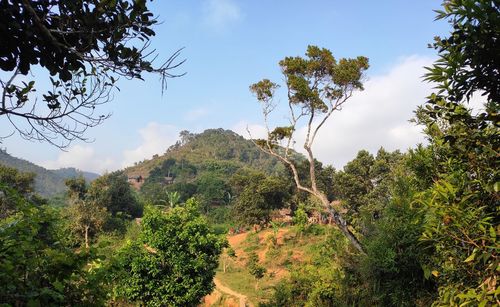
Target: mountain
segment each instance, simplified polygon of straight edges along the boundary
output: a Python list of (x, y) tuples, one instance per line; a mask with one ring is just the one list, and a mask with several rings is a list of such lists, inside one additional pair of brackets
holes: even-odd
[(0, 149), (0, 164), (11, 167), (23, 172), (31, 172), (36, 174), (35, 181), (35, 191), (45, 197), (50, 197), (66, 191), (66, 187), (64, 181), (68, 178), (76, 177), (81, 175), (89, 181), (90, 181), (100, 176), (94, 173), (81, 171), (74, 168), (65, 168), (54, 170), (49, 170), (23, 159), (17, 158), (7, 153), (6, 149)]
[[(145, 160), (127, 168), (123, 171), (130, 177), (141, 177), (145, 180), (154, 169), (165, 168), (164, 163), (168, 160), (174, 160), (181, 164), (184, 161), (198, 170), (213, 168), (213, 164), (222, 165), (222, 167), (236, 170), (245, 167), (255, 169), (270, 175), (279, 175), (286, 171), (284, 167), (276, 158), (266, 153), (262, 152), (253, 142), (230, 130), (220, 129), (208, 129), (203, 132), (198, 134), (190, 133), (187, 131), (181, 131), (181, 140), (167, 149), (163, 155), (155, 155), (151, 160)], [(299, 158), (303, 156), (297, 154)], [(166, 172), (165, 176), (169, 176)]]
[(92, 181), (100, 176), (100, 175), (95, 173), (83, 171), (77, 169), (72, 167), (68, 168), (62, 168), (54, 170), (49, 170), (52, 172), (63, 178), (72, 178), (82, 176), (88, 181)]

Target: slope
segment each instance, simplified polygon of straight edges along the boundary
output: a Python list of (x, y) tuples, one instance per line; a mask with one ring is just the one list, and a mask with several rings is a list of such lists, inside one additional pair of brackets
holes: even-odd
[(0, 164), (17, 169), (23, 172), (30, 172), (36, 174), (35, 181), (35, 191), (45, 197), (50, 197), (63, 192), (67, 190), (64, 183), (65, 179), (75, 177), (82, 175), (88, 180), (92, 180), (98, 177), (100, 175), (93, 173), (80, 171), (74, 168), (66, 168), (55, 170), (49, 170), (35, 164), (26, 160), (14, 157), (7, 153), (6, 149), (0, 149)]
[(249, 167), (263, 172), (267, 174), (279, 174), (284, 171), (283, 165), (275, 158), (259, 150), (252, 141), (246, 139), (231, 130), (220, 129), (208, 129), (201, 133), (197, 134), (190, 133), (186, 131), (181, 132), (181, 140), (172, 146), (162, 155), (156, 155), (151, 159), (140, 162), (124, 170), (129, 177), (142, 176), (142, 178), (147, 178), (152, 170), (157, 167), (161, 167), (162, 163), (169, 159), (174, 159), (177, 161), (185, 161), (193, 165), (198, 168), (202, 167), (212, 161), (217, 161), (240, 167)]

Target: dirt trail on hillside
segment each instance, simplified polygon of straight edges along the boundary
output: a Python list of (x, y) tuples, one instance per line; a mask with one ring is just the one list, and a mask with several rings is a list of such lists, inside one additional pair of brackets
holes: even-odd
[(216, 289), (222, 292), (227, 294), (238, 298), (240, 302), (240, 307), (244, 307), (248, 306), (250, 307), (254, 307), (252, 303), (249, 302), (247, 297), (246, 296), (231, 289), (225, 286), (216, 278), (214, 278), (214, 282), (216, 286)]
[(237, 245), (241, 244), (246, 238), (248, 234), (248, 232), (244, 232), (234, 235), (228, 236), (228, 241), (230, 245), (234, 248)]

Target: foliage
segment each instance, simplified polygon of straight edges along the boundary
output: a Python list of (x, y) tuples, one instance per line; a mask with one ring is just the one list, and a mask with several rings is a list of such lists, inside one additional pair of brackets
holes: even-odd
[(24, 197), (30, 197), (32, 192), (33, 192), (34, 174), (30, 173), (20, 173), (15, 169), (1, 165), (0, 166), (0, 183), (2, 184), (2, 188), (0, 190), (0, 219), (5, 218), (18, 211), (16, 199), (13, 199), (6, 194), (7, 193), (5, 189), (11, 189), (15, 191)]
[(255, 278), (257, 282), (255, 286), (256, 290), (258, 287), (258, 280), (262, 279), (267, 271), (266, 268), (259, 264), (259, 260), (258, 255), (254, 252), (253, 252), (248, 255), (247, 269), (248, 268), (250, 274)]
[(92, 240), (102, 229), (108, 217), (106, 208), (99, 204), (95, 200), (89, 199), (83, 199), (75, 198), (70, 200), (70, 204), (65, 211), (65, 214), (69, 222), (70, 231), (74, 233), (79, 238), (80, 242), (84, 243), (86, 248), (89, 248), (89, 245)]
[(232, 219), (231, 212), (231, 206), (216, 206), (218, 207), (211, 208), (206, 215), (208, 222), (214, 227), (220, 228), (216, 231), (221, 231), (225, 233), (229, 230), (230, 226), (234, 226), (234, 223)]
[(176, 191), (174, 192), (167, 192), (166, 194), (167, 198), (167, 202), (170, 207), (173, 207), (179, 204), (180, 198), (180, 194)]
[(79, 199), (83, 199), (85, 198), (88, 191), (88, 188), (86, 180), (82, 177), (77, 177), (75, 178), (71, 178), (66, 180), (65, 183), (68, 189), (68, 193), (67, 193), (70, 198)]
[[(0, 69), (7, 72), (13, 72), (12, 76), (1, 81), (2, 99), (0, 109), (0, 115), (8, 117), (13, 126), (23, 137), (47, 142), (60, 147), (66, 147), (73, 139), (84, 139), (83, 134), (87, 128), (100, 124), (108, 116), (94, 114), (95, 108), (111, 99), (110, 92), (115, 87), (118, 76), (141, 79), (144, 72), (160, 74), (164, 84), (167, 77), (176, 77), (169, 72), (181, 63), (173, 63), (178, 55), (178, 51), (162, 65), (153, 65), (151, 55), (148, 49), (150, 39), (156, 33), (151, 29), (157, 22), (148, 8), (146, 0), (136, 1), (119, 0), (115, 1), (47, 1), (17, 0), (0, 3), (0, 36), (4, 39), (0, 53)], [(21, 81), (18, 76), (30, 73), (33, 66), (40, 66), (50, 74), (51, 89), (37, 99), (33, 97), (36, 89), (34, 80)], [(25, 130), (15, 124), (19, 120), (25, 120), (29, 127)], [(43, 100), (47, 108), (42, 108), (37, 102)], [(62, 139), (60, 143), (56, 142), (58, 137)]]
[[(294, 181), (298, 190), (308, 193), (320, 200), (324, 208), (331, 211), (336, 224), (359, 251), (364, 252), (359, 240), (352, 231), (342, 213), (332, 207), (326, 191), (318, 187), (316, 164), (312, 148), (318, 132), (334, 111), (339, 111), (347, 100), (351, 97), (354, 91), (363, 90), (363, 75), (369, 66), (367, 58), (360, 56), (354, 59), (335, 59), (330, 50), (313, 46), (308, 46), (305, 57), (287, 57), (279, 62), (286, 84), (288, 101), (290, 126), (276, 127), (272, 131), (269, 127), (269, 116), (274, 110), (276, 106), (273, 101), (279, 85), (269, 80), (265, 79), (250, 86), (250, 91), (254, 94), (261, 105), (267, 132), (267, 139), (253, 141), (264, 151), (280, 160), (292, 171)], [(290, 148), (295, 144), (294, 133), (304, 121), (306, 128), (306, 135), (303, 147), (306, 151), (309, 164), (309, 172), (308, 181), (301, 180), (297, 162)]]
[(432, 294), (435, 290), (433, 281), (425, 281), (424, 274), (421, 264), (428, 256), (428, 250), (423, 248), (419, 243), (419, 239), (423, 231), (424, 218), (425, 214), (421, 208), (413, 203), (416, 191), (412, 181), (413, 174), (405, 167), (403, 162), (389, 175), (393, 178), (390, 184), (390, 199), (387, 205), (381, 212), (381, 217), (373, 222), (373, 230), (365, 239), (367, 254), (361, 260), (357, 269), (367, 285), (365, 295), (372, 304), (382, 306), (413, 306), (417, 304), (428, 305), (432, 299)]
[(295, 263), (291, 269), (290, 277), (282, 280), (275, 287), (274, 293), (270, 301), (262, 305), (267, 306), (346, 306), (363, 305), (361, 300), (360, 289), (362, 289), (359, 284), (351, 283), (350, 280), (356, 278), (356, 272), (350, 271), (352, 265), (346, 262), (342, 263), (345, 267), (340, 267), (338, 263), (343, 259), (348, 257), (346, 251), (349, 243), (340, 231), (333, 229), (329, 229), (327, 235), (321, 238), (320, 243), (315, 246), (310, 246), (312, 256), (312, 260), (304, 263), (300, 262)]
[[(229, 130), (217, 129), (209, 129), (199, 134), (184, 132), (185, 141), (169, 148), (165, 154), (140, 163), (132, 167), (125, 169), (125, 173), (130, 177), (140, 176), (145, 179), (140, 189), (140, 194), (145, 202), (157, 205), (162, 205), (165, 198), (165, 192), (177, 192), (181, 195), (180, 202), (184, 202), (190, 198), (196, 196), (204, 208), (211, 210), (222, 205), (229, 206), (238, 192), (230, 181), (234, 174), (247, 169), (259, 170), (267, 175), (281, 176), (285, 174), (283, 166), (275, 159), (260, 151), (252, 142)], [(221, 149), (232, 151), (233, 155), (218, 154)], [(173, 177), (174, 182), (170, 184), (165, 183), (165, 177)]]
[(225, 180), (213, 172), (203, 174), (197, 178), (196, 182), (197, 188), (197, 192), (196, 196), (206, 207), (214, 205), (219, 205), (227, 203), (228, 195), (231, 192)]
[[(498, 128), (499, 94), (498, 75), (500, 66), (498, 61), (499, 43), (499, 4), (491, 1), (444, 1), (444, 10), (437, 12), (437, 19), (448, 19), (453, 28), (449, 38), (437, 38), (433, 47), (439, 52), (439, 58), (429, 70), (426, 79), (437, 83), (437, 93), (431, 94), (425, 106), (417, 111), (417, 120), (424, 125), (435, 155), (438, 168), (434, 184), (416, 200), (425, 206), (426, 217), (422, 239), (432, 252), (424, 267), (427, 278), (435, 278), (439, 287), (439, 296), (434, 305), (453, 304), (473, 304), (484, 305), (498, 303), (498, 287), (496, 283), (498, 264), (498, 244), (496, 240), (499, 222), (499, 181), (500, 183), (498, 152), (500, 137)], [(484, 110), (474, 114), (465, 106), (475, 93), (482, 95)]]
[(127, 169), (127, 173), (135, 173), (139, 171), (145, 174), (149, 173), (154, 169), (161, 166), (164, 174), (167, 175), (165, 167), (162, 166), (165, 160), (175, 159), (176, 163), (169, 168), (172, 174), (179, 177), (178, 169), (190, 169), (190, 165), (195, 166), (198, 170), (202, 168), (206, 170), (222, 169), (230, 170), (230, 168), (246, 166), (259, 169), (267, 174), (271, 174), (282, 171), (282, 167), (275, 158), (270, 157), (261, 151), (250, 141), (230, 130), (218, 129), (208, 129), (200, 133), (190, 135), (187, 142), (174, 145), (167, 149), (166, 153), (162, 156), (140, 163), (135, 167)]
[(304, 233), (305, 230), (308, 223), (308, 218), (307, 214), (304, 209), (304, 207), (302, 204), (294, 213), (293, 219), (293, 223), (297, 228), (299, 233)]
[(499, 244), (497, 238), (500, 230), (494, 216), (488, 213), (486, 206), (482, 201), (477, 192), (463, 190), (463, 181), (453, 184), (451, 180), (443, 179), (436, 183), (426, 194), (422, 195), (420, 199), (426, 210), (426, 221), (424, 231), (421, 239), (432, 252), (431, 256), (425, 260), (423, 266), (427, 278), (435, 279), (439, 286), (439, 300), (435, 301), (437, 305), (446, 304), (454, 305), (467, 304), (492, 305), (500, 299), (497, 282), (499, 262)]
[[(483, 92), (488, 101), (498, 104), (500, 100), (500, 86), (498, 82), (500, 78), (500, 61), (498, 57), (500, 50), (500, 44), (498, 40), (500, 19), (499, 13), (500, 9), (498, 2), (483, 0), (477, 1), (455, 0), (445, 0), (443, 4), (443, 9), (437, 11), (436, 19), (448, 20), (452, 26), (452, 30), (447, 38), (436, 37), (432, 47), (438, 52), (439, 58), (430, 69), (426, 79), (437, 83), (439, 91), (436, 99), (443, 98), (452, 102), (468, 101), (475, 92)], [(498, 116), (498, 114), (489, 114), (493, 116)]]
[(122, 233), (126, 230), (124, 220), (135, 217), (139, 217), (142, 213), (142, 207), (135, 197), (125, 176), (120, 172), (114, 172), (100, 177), (92, 182), (88, 187), (83, 177), (70, 179), (66, 181), (68, 187), (69, 201), (69, 206), (64, 211), (70, 222), (70, 231), (74, 233), (88, 247), (90, 243), (97, 234), (102, 231), (117, 231)]
[(14, 305), (32, 305), (36, 306), (67, 305), (102, 305), (105, 298), (103, 288), (99, 286), (101, 280), (97, 271), (83, 268), (94, 259), (93, 251), (76, 253), (63, 243), (65, 234), (61, 225), (61, 218), (57, 211), (48, 207), (34, 205), (20, 193), (11, 187), (6, 187), (2, 182), (2, 191), (16, 204), (17, 212), (8, 217), (0, 220), (0, 284), (0, 302)]
[(343, 170), (336, 172), (333, 176), (333, 190), (335, 195), (341, 202), (342, 207), (347, 211), (348, 221), (355, 227), (357, 231), (366, 235), (370, 231), (369, 227), (373, 220), (379, 218), (385, 205), (389, 202), (390, 195), (389, 186), (393, 176), (391, 172), (395, 166), (401, 159), (402, 155), (397, 151), (391, 153), (380, 147), (375, 158), (368, 152), (364, 150), (359, 151), (355, 159), (347, 163)]
[(112, 173), (106, 174), (98, 178), (92, 182), (89, 188), (87, 197), (91, 199), (100, 205), (106, 208), (111, 215), (115, 216), (121, 213), (131, 218), (142, 216), (142, 206), (138, 201), (131, 188), (124, 173), (120, 171), (117, 171)]
[(223, 238), (212, 233), (206, 221), (200, 214), (193, 200), (189, 200), (184, 206), (179, 206), (171, 209), (165, 213), (152, 207), (148, 207), (142, 220), (142, 227), (139, 239), (129, 243), (120, 251), (116, 266), (119, 270), (115, 273), (116, 291), (117, 295), (131, 301), (139, 301), (148, 306), (179, 305), (190, 306), (198, 304), (201, 298), (213, 290), (213, 279), (218, 263), (218, 259), (226, 243)]
[(80, 171), (73, 168), (67, 168), (55, 170), (49, 170), (34, 164), (28, 161), (11, 156), (6, 150), (0, 149), (0, 164), (9, 167), (14, 168), (23, 173), (32, 173), (36, 175), (34, 178), (34, 191), (44, 197), (49, 198), (63, 193), (67, 190), (64, 182), (66, 179), (78, 177), (82, 175), (89, 181), (90, 181), (100, 176), (94, 173)]
[(255, 172), (244, 172), (235, 175), (232, 180), (232, 184), (235, 186), (235, 190), (240, 192), (236, 196), (235, 202), (232, 208), (232, 214), (234, 221), (242, 225), (267, 224), (270, 220), (270, 214), (272, 210), (285, 207), (285, 202), (289, 197), (289, 184), (281, 178), (275, 177), (266, 177), (263, 173)]

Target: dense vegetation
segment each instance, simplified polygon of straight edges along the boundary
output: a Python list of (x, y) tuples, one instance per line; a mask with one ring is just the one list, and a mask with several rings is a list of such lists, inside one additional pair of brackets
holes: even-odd
[(155, 306), (162, 306), (165, 299), (183, 305), (193, 305), (213, 289), (212, 280), (225, 239), (212, 231), (204, 217), (200, 215), (196, 201), (190, 200), (167, 210), (147, 207), (142, 219), (134, 221), (134, 217), (142, 216), (142, 207), (123, 173), (112, 173), (99, 178), (89, 186), (82, 177), (68, 180), (69, 193), (66, 208), (55, 208), (33, 193), (33, 175), (19, 173), (13, 169), (2, 167), (0, 171), (1, 184), (0, 205), (1, 212), (0, 231), (0, 279), (3, 286), (0, 290), (0, 303), (11, 305), (98, 305), (140, 302)]
[[(360, 239), (364, 252), (355, 251), (345, 238), (339, 237), (329, 245), (335, 258), (328, 257), (314, 264), (314, 271), (302, 266), (277, 288), (271, 306), (323, 306), (346, 305), (412, 306), (416, 305), (457, 306), (477, 305), (486, 306), (499, 304), (500, 291), (497, 284), (499, 265), (497, 237), (500, 233), (499, 220), (499, 175), (498, 152), (499, 144), (498, 113), (500, 108), (498, 98), (499, 6), (491, 1), (445, 1), (444, 10), (438, 12), (438, 19), (449, 19), (454, 29), (448, 38), (437, 38), (433, 46), (441, 56), (429, 70), (426, 79), (437, 84), (437, 92), (430, 95), (428, 101), (416, 111), (416, 122), (424, 126), (429, 144), (404, 153), (390, 153), (380, 150), (375, 158), (363, 150), (341, 171), (335, 173), (332, 189), (340, 201), (339, 212), (345, 212), (351, 226)], [(478, 90), (484, 99), (483, 110), (471, 110), (467, 105), (473, 94), (478, 95)]]
[[(91, 182), (80, 176), (65, 180), (67, 191), (63, 198), (46, 200), (35, 192), (35, 175), (0, 165), (0, 304), (17, 306), (98, 305), (194, 306), (214, 289), (214, 280), (220, 257), (222, 264), (217, 276), (263, 306), (492, 306), (500, 304), (498, 239), (500, 235), (499, 110), (500, 8), (495, 1), (446, 1), (437, 18), (449, 20), (453, 30), (447, 38), (436, 38), (434, 45), (439, 57), (424, 78), (436, 84), (436, 89), (416, 111), (414, 121), (423, 126), (427, 142), (405, 152), (390, 152), (382, 148), (374, 155), (363, 149), (339, 171), (314, 159), (311, 146), (318, 128), (312, 127), (314, 116), (336, 111), (356, 89), (362, 89), (362, 73), (369, 67), (366, 57), (336, 60), (329, 50), (310, 46), (305, 57), (288, 57), (280, 64), (286, 79), (291, 107), (300, 106), (304, 116), (308, 116), (312, 135), (305, 143), (306, 159), (282, 144), (291, 139), (296, 127), (279, 127), (269, 132), (267, 140), (249, 141), (228, 130), (211, 129), (199, 134), (182, 131), (178, 142), (163, 154), (124, 170), (106, 174)], [(266, 79), (250, 86), (267, 113), (277, 85)], [(482, 96), (483, 110), (473, 110), (467, 105), (474, 94)], [(237, 233), (229, 247), (224, 236), (227, 232)]]
[[(167, 149), (163, 155), (155, 155), (151, 160), (145, 160), (125, 169), (125, 172), (130, 176), (137, 176), (148, 177), (152, 170), (156, 168), (162, 168), (165, 160), (172, 159), (176, 160), (178, 164), (177, 167), (183, 167), (182, 161), (186, 161), (199, 169), (202, 168), (206, 169), (212, 167), (210, 164), (215, 161), (226, 164), (225, 168), (229, 167), (238, 168), (244, 166), (252, 167), (269, 174), (279, 174), (285, 169), (277, 160), (262, 152), (250, 141), (235, 133), (229, 130), (219, 129), (208, 129), (203, 132), (198, 134), (187, 131), (181, 131), (180, 136), (180, 140)], [(167, 176), (169, 164), (162, 170), (167, 172)]]

